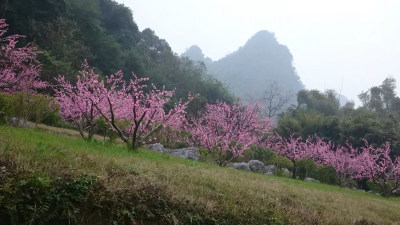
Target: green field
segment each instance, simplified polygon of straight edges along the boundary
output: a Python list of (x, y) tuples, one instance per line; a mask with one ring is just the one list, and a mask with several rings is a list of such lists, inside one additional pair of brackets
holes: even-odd
[[(10, 219), (24, 221), (30, 216), (46, 224), (87, 224), (400, 224), (400, 198), (384, 198), (373, 194), (316, 183), (239, 171), (228, 168), (221, 168), (213, 164), (181, 159), (141, 149), (137, 152), (130, 152), (127, 148), (98, 141), (89, 142), (73, 137), (41, 131), (37, 129), (20, 129), (0, 125), (0, 213), (0, 225)], [(58, 202), (69, 202), (65, 209), (57, 208)], [(17, 197), (25, 201), (18, 207)], [(32, 196), (26, 198), (20, 197), (21, 193)], [(41, 208), (40, 204), (49, 205)], [(51, 213), (60, 215), (47, 216)], [(29, 203), (35, 207), (29, 208)]]

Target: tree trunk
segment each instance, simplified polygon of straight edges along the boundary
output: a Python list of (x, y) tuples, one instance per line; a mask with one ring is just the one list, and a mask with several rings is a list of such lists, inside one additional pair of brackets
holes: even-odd
[(92, 139), (94, 135), (94, 130), (96, 126), (97, 125), (93, 122), (90, 122), (88, 133), (88, 140), (92, 140)]
[(132, 144), (131, 149), (134, 151), (136, 151), (138, 146), (137, 145), (137, 135), (139, 127), (139, 125), (140, 123), (135, 122), (135, 126), (132, 139)]
[(85, 139), (84, 129), (82, 124), (82, 120), (80, 121), (76, 124), (76, 127), (80, 134), (83, 139)]
[(296, 171), (297, 173), (296, 169), (297, 171), (296, 166), (296, 161), (292, 160), (293, 164), (294, 164), (292, 174), (292, 178), (295, 179), (296, 179)]

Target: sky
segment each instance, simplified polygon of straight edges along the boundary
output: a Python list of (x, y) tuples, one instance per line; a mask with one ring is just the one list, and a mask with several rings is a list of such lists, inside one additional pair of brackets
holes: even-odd
[(230, 0), (116, 0), (132, 9), (135, 21), (141, 30), (151, 28), (161, 38), (167, 40), (174, 52), (181, 54), (192, 45), (198, 45), (205, 55), (215, 60), (219, 59), (243, 46), (250, 37), (260, 30), (267, 30), (274, 33), (279, 43), (287, 46), (294, 57), (294, 65), (301, 80), (307, 89), (317, 89), (323, 91), (327, 89), (334, 89), (359, 104), (357, 95), (373, 86), (379, 85), (388, 76), (394, 77), (398, 82), (397, 94), (400, 93), (400, 0), (336, 0), (332, 1), (324, 0), (249, 0), (243, 1)]

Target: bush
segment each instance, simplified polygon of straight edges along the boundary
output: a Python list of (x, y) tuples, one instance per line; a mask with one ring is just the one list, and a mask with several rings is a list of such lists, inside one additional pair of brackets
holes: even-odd
[(338, 176), (334, 168), (330, 166), (322, 166), (318, 167), (318, 180), (323, 183), (334, 185), (337, 185), (339, 182)]
[(296, 162), (296, 177), (298, 177), (303, 180), (304, 179), (307, 177), (318, 179), (318, 168), (314, 161), (310, 159), (302, 159)]
[(290, 173), (286, 173), (281, 169), (286, 168), (289, 170), (293, 170), (293, 166), (294, 166), (292, 161), (286, 157), (277, 155), (277, 153), (271, 149), (265, 148), (258, 146), (252, 145), (248, 150), (244, 151), (243, 156), (240, 157), (235, 159), (234, 162), (247, 162), (253, 159), (258, 160), (262, 162), (266, 165), (275, 165), (277, 168), (277, 175), (280, 176), (291, 177)]
[(8, 102), (8, 99), (6, 94), (0, 93), (0, 124), (5, 124), (7, 121), (7, 117), (10, 117), (11, 114), (10, 105)]
[(39, 94), (35, 94), (22, 92), (18, 92), (20, 93), (8, 94), (0, 93), (0, 123), (6, 123), (7, 119), (11, 117), (15, 117), (23, 121), (32, 121), (36, 123), (42, 123), (51, 126), (74, 129), (73, 125), (70, 122), (64, 121), (58, 112), (59, 110), (59, 106), (53, 103), (53, 98)]
[(293, 168), (294, 166), (292, 161), (286, 157), (282, 156), (278, 156), (273, 160), (273, 164), (279, 169), (287, 168), (289, 170), (293, 170)]
[(153, 143), (157, 142), (163, 144), (166, 148), (175, 149), (180, 148), (184, 148), (188, 147), (187, 138), (188, 140), (189, 135), (190, 134), (185, 131), (183, 131), (177, 130), (169, 126), (166, 126), (161, 129), (160, 129), (151, 135), (147, 141), (146, 139), (146, 144)]
[(243, 161), (247, 162), (250, 160), (258, 160), (262, 162), (266, 165), (268, 165), (275, 164), (275, 163), (277, 156), (276, 152), (270, 149), (267, 149), (259, 146), (252, 145), (249, 149), (244, 151), (243, 154), (243, 156), (235, 160), (236, 161)]
[(38, 175), (30, 175), (32, 176), (16, 179), (16, 177), (9, 180), (7, 186), (10, 190), (6, 188), (0, 188), (0, 194), (2, 197), (2, 207), (0, 207), (0, 216), (11, 224), (68, 224), (72, 223), (75, 224), (79, 223), (78, 217), (80, 213), (79, 206), (85, 201), (96, 182), (96, 178), (92, 177), (83, 176), (72, 179), (51, 179), (50, 177)]
[(45, 109), (43, 112), (43, 116), (42, 123), (46, 124), (47, 125), (52, 126), (61, 125), (63, 121), (61, 117), (58, 113), (58, 112), (48, 109)]
[(381, 193), (381, 189), (380, 189), (379, 185), (375, 184), (372, 180), (369, 180), (365, 183), (367, 184), (367, 188), (375, 193)]
[(394, 183), (394, 181), (393, 180), (389, 180), (387, 184), (382, 186), (378, 184), (373, 182), (372, 180), (369, 180), (365, 183), (367, 184), (367, 188), (375, 193), (379, 193), (380, 194), (383, 196), (400, 196), (400, 192), (390, 193), (393, 187)]
[(58, 127), (62, 128), (75, 129), (74, 125), (70, 122), (68, 121), (64, 121), (58, 112), (58, 110), (56, 111), (49, 109), (45, 109), (43, 112), (43, 118), (41, 122), (44, 124), (51, 126)]
[(0, 94), (0, 111), (2, 111), (3, 116), (3, 120), (8, 117), (17, 117), (17, 118), (25, 121), (29, 120), (34, 122), (39, 123), (43, 121), (45, 117), (52, 113), (52, 109), (48, 108), (52, 99), (46, 96), (39, 94), (35, 94), (23, 92), (11, 94)]
[(201, 148), (200, 146), (199, 151), (199, 161), (204, 162), (214, 162), (214, 159), (213, 159), (211, 154), (209, 150), (204, 148)]
[(277, 172), (277, 176), (283, 177), (290, 178), (292, 177), (292, 173), (289, 171), (285, 171), (282, 169), (278, 169)]
[(104, 118), (102, 118), (96, 120), (95, 133), (99, 135), (103, 136), (103, 137), (104, 142), (107, 136), (108, 138), (108, 142), (113, 143), (114, 143), (118, 135), (107, 123)]

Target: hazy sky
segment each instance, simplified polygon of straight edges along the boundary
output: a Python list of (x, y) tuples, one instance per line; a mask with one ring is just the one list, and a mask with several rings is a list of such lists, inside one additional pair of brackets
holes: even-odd
[[(179, 54), (194, 44), (198, 45), (207, 57), (217, 60), (241, 46), (254, 34), (260, 30), (268, 30), (274, 32), (279, 42), (289, 48), (294, 57), (294, 64), (303, 83), (309, 89), (336, 89), (339, 93), (343, 79), (342, 93), (350, 99), (358, 101), (357, 95), (372, 86), (380, 84), (386, 77), (391, 76), (397, 79), (400, 86), (400, 0), (336, 0), (332, 1), (312, 0), (249, 0), (245, 1), (225, 0), (117, 0), (132, 9), (135, 21), (141, 30), (148, 27), (154, 30), (159, 37), (167, 40), (173, 50)], [(400, 87), (397, 91), (400, 95)]]

